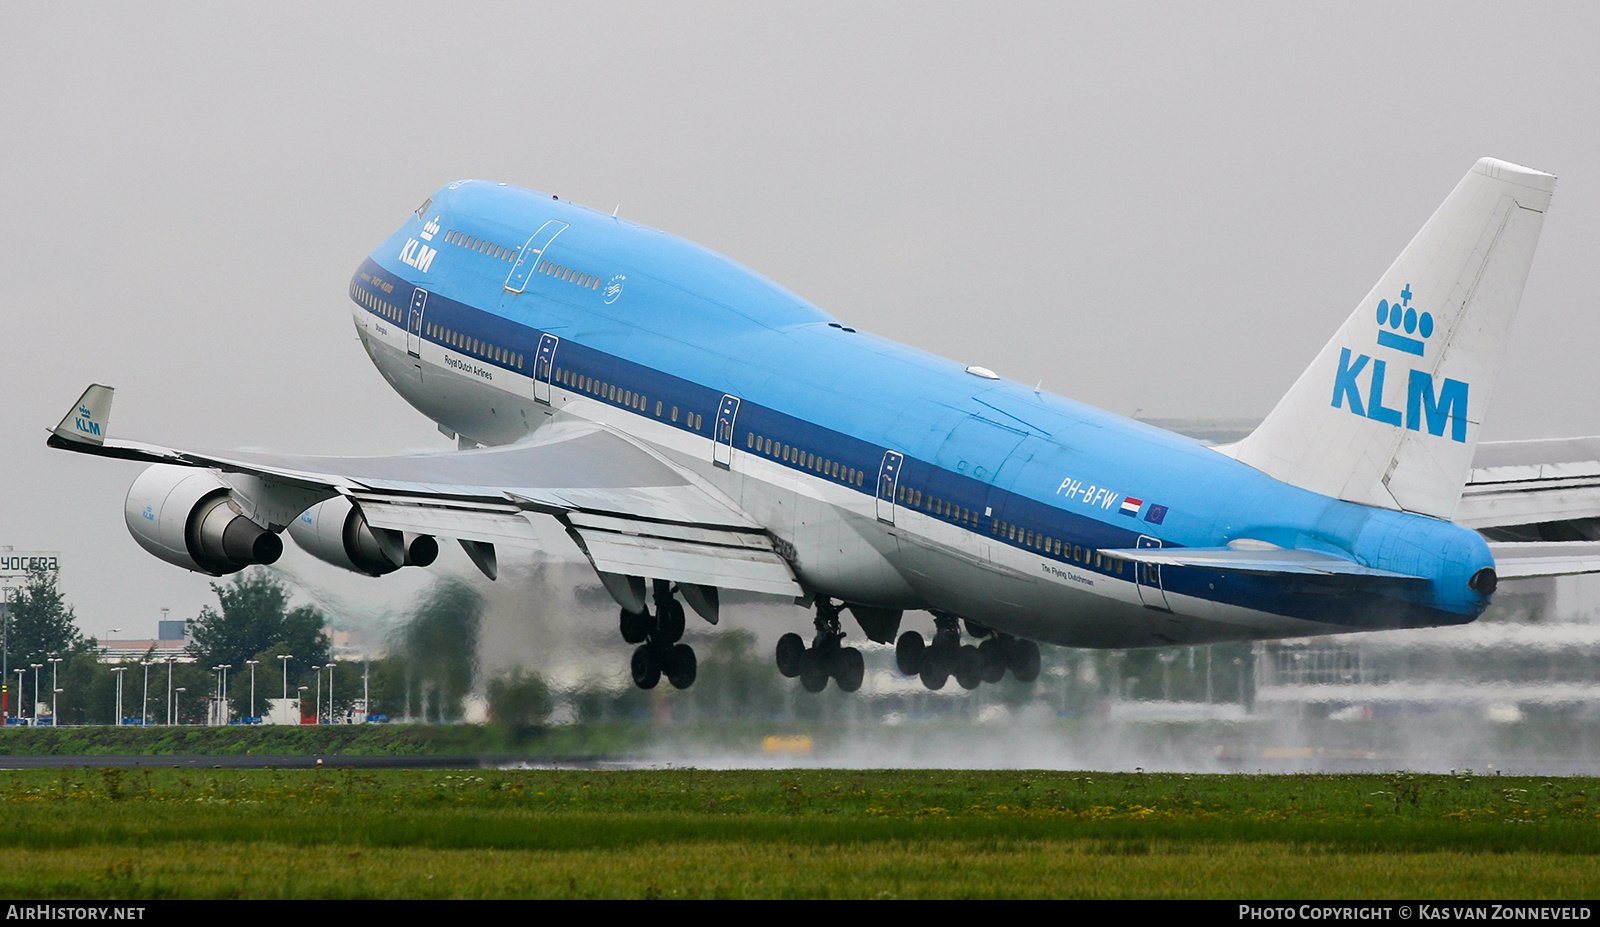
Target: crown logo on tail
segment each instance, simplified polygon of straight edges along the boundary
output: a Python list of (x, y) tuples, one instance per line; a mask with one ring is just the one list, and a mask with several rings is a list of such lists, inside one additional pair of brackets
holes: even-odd
[(1410, 303), (1413, 295), (1407, 283), (1400, 293), (1401, 301), (1393, 303), (1380, 299), (1376, 315), (1380, 330), (1377, 336), (1377, 344), (1419, 356), (1424, 356), (1425, 340), (1430, 337), (1434, 329), (1434, 320), (1430, 312), (1419, 313)]

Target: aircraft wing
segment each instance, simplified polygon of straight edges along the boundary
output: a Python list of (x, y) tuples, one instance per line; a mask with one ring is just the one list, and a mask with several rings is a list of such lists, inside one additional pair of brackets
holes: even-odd
[[(214, 470), (228, 484), (245, 515), (262, 526), (279, 529), (315, 503), (341, 494), (356, 502), (371, 527), (452, 537), (467, 542), (536, 546), (539, 540), (532, 518), (554, 516), (598, 571), (790, 596), (805, 594), (770, 533), (710, 484), (626, 435), (598, 424), (576, 421), (551, 423), (526, 442), (501, 447), (382, 457), (311, 457), (252, 451), (182, 450), (106, 437), (113, 389), (95, 384), (51, 433), (49, 446), (95, 455)], [(464, 545), (483, 568), (470, 543)]]

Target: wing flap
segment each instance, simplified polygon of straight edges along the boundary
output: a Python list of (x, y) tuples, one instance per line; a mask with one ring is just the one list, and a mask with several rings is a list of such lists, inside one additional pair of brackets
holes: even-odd
[(539, 536), (526, 515), (511, 506), (502, 511), (425, 504), (376, 501), (370, 497), (354, 496), (368, 524), (374, 527), (494, 543), (505, 543), (527, 547), (538, 543)]
[(685, 526), (646, 525), (641, 523), (604, 525), (569, 523), (569, 531), (598, 571), (641, 576), (792, 597), (802, 596), (805, 590), (796, 582), (789, 564), (776, 552), (767, 536), (746, 532), (729, 531), (713, 532), (683, 530)]

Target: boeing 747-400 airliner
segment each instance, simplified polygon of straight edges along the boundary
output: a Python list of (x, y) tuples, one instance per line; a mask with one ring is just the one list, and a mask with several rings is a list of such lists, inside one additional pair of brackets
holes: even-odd
[[(279, 557), (283, 530), (314, 557), (371, 576), (434, 560), (438, 537), (454, 538), (491, 580), (499, 545), (536, 545), (536, 521), (554, 518), (618, 603), (637, 685), (692, 684), (697, 662), (682, 638), (686, 608), (717, 624), (720, 588), (788, 596), (815, 609), (813, 635), (786, 634), (777, 646), (777, 667), (812, 691), (861, 686), (863, 656), (845, 642), (844, 610), (871, 641), (895, 642), (899, 668), (932, 688), (1038, 674), (1040, 641), (1075, 647), (1147, 647), (1468, 623), (1486, 608), (1500, 578), (1600, 571), (1600, 473), (1541, 465), (1600, 458), (1585, 440), (1484, 445), (1490, 460), (1473, 469), (1479, 431), (1556, 179), (1548, 174), (1486, 158), (1467, 174), (1257, 430), (1235, 445), (1212, 447), (859, 331), (740, 265), (676, 237), (549, 196), (475, 179), (440, 189), (358, 268), (348, 288), (359, 338), (379, 372), (401, 396), (460, 442), (456, 452), (374, 458), (316, 458), (241, 451), (185, 451), (109, 438), (110, 387), (92, 385), (48, 438), (52, 447), (150, 462), (126, 496), (126, 524), (148, 552), (184, 568), (218, 576)], [(899, 627), (906, 609), (933, 613), (933, 639)]]

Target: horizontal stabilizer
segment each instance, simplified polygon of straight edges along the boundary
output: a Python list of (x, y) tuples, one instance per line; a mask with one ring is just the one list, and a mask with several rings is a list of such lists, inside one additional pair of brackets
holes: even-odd
[(1488, 546), (1495, 559), (1495, 571), (1500, 580), (1600, 573), (1600, 542), (1590, 541), (1569, 542), (1491, 542)]
[(1300, 575), (1330, 578), (1336, 577), (1427, 582), (1423, 577), (1364, 567), (1351, 561), (1315, 551), (1288, 549), (1237, 549), (1225, 548), (1164, 548), (1112, 550), (1103, 552), (1111, 557), (1156, 566), (1164, 565), (1273, 576)]
[[(1454, 521), (1464, 526), (1479, 529), (1544, 525), (1600, 518), (1600, 436), (1484, 443), (1479, 446)], [(1569, 531), (1568, 540), (1584, 536), (1583, 531)]]

